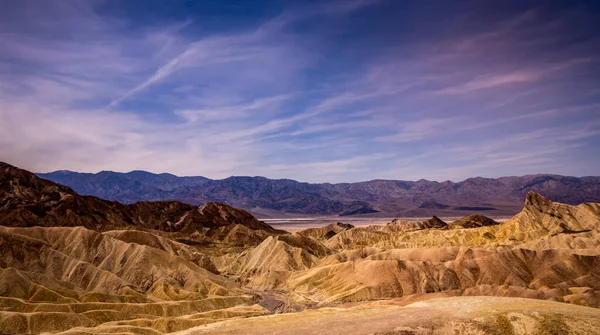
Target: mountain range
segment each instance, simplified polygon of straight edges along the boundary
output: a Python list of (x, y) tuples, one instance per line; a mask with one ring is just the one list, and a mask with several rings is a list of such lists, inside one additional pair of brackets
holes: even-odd
[(74, 190), (5, 163), (0, 163), (0, 334), (167, 334), (319, 334), (326, 326), (330, 334), (594, 334), (600, 334), (600, 203), (588, 203), (575, 206), (554, 202), (537, 193), (528, 191), (520, 212), (507, 220), (495, 220), (477, 213), (449, 222), (434, 216), (424, 221), (395, 219), (388, 223), (356, 226), (342, 222), (290, 232), (275, 229), (246, 211), (212, 201), (197, 207), (177, 201), (139, 202), (128, 204), (78, 194)]
[(600, 177), (577, 177), (543, 174), (494, 178), (471, 178), (458, 182), (447, 181), (441, 182), (425, 180), (414, 181), (392, 180), (375, 180), (351, 183), (308, 183), (287, 179), (270, 179), (263, 177), (252, 177), (234, 176), (219, 180), (202, 177), (180, 177), (166, 173), (156, 174), (144, 171), (135, 171), (124, 173), (105, 171), (93, 174), (62, 170), (48, 173), (37, 173), (38, 176), (70, 187), (78, 193), (129, 204), (141, 201), (159, 201), (174, 200), (193, 205), (199, 205), (209, 202), (220, 202), (243, 209), (261, 217), (303, 216), (310, 215), (358, 215), (412, 217), (436, 215), (461, 216), (471, 212), (484, 212), (488, 215), (499, 216), (513, 215), (519, 211), (527, 193), (533, 191), (542, 194), (551, 200), (569, 204), (600, 201)]
[(82, 226), (88, 229), (103, 231), (119, 228), (134, 228), (152, 229), (161, 231), (189, 233), (197, 231), (205, 232), (214, 229), (230, 229), (239, 224), (253, 230), (261, 230), (273, 233), (279, 232), (245, 211), (220, 203), (208, 202), (197, 208), (191, 205), (176, 201), (138, 202), (131, 204), (123, 204), (113, 201), (103, 200), (93, 196), (82, 196), (68, 187), (40, 178), (28, 171), (0, 162), (0, 225), (16, 227), (40, 226), (44, 227), (67, 226)]

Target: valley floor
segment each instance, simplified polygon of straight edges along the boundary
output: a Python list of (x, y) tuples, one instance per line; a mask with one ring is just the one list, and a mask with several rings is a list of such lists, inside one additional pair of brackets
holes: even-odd
[[(310, 228), (317, 228), (325, 226), (333, 222), (341, 222), (351, 224), (356, 227), (364, 227), (372, 225), (384, 225), (394, 220), (418, 222), (426, 220), (431, 217), (380, 217), (358, 216), (322, 216), (320, 217), (301, 217), (279, 218), (258, 219), (267, 223), (275, 228), (285, 230), (289, 232), (295, 232)], [(505, 215), (486, 215), (499, 222), (507, 221), (512, 216)], [(446, 222), (453, 222), (463, 216), (440, 216), (440, 219)]]

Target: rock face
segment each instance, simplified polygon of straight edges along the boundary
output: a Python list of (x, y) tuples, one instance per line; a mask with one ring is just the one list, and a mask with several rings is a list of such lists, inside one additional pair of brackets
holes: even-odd
[(244, 283), (258, 289), (268, 289), (285, 288), (285, 283), (288, 277), (294, 272), (309, 269), (317, 263), (318, 258), (302, 248), (292, 246), (276, 237), (269, 236), (259, 245), (241, 254), (233, 260), (226, 259), (221, 262), (222, 266), (219, 271), (237, 276), (242, 279)]
[(350, 224), (345, 224), (341, 222), (336, 222), (323, 227), (317, 228), (311, 228), (300, 231), (299, 234), (312, 237), (318, 239), (329, 239), (339, 233), (351, 229), (355, 227)]
[(239, 224), (254, 230), (262, 230), (271, 233), (276, 233), (277, 231), (263, 222), (258, 220), (248, 212), (220, 203), (210, 202), (200, 206), (197, 210), (199, 216), (193, 223), (198, 224), (204, 228), (213, 228), (220, 227), (232, 224)]
[(123, 202), (175, 200), (197, 205), (212, 201), (227, 203), (254, 213), (278, 216), (285, 213), (332, 215), (350, 215), (382, 212), (385, 216), (408, 217), (419, 217), (433, 215), (461, 216), (474, 211), (483, 211), (495, 215), (513, 215), (518, 212), (526, 195), (530, 191), (543, 194), (552, 200), (570, 204), (577, 204), (585, 202), (600, 202), (600, 177), (586, 177), (580, 178), (552, 175), (530, 175), (517, 177), (487, 178), (470, 178), (460, 182), (376, 180), (354, 183), (330, 184), (308, 184), (286, 179), (274, 180), (262, 177), (232, 177), (221, 180), (212, 180), (202, 177), (178, 177), (168, 174), (153, 174), (142, 171), (119, 173), (105, 171), (95, 174), (58, 171), (39, 176), (71, 187), (81, 194), (97, 196), (101, 198)]
[[(495, 222), (481, 215), (469, 215), (449, 225), (436, 217), (421, 222), (395, 220), (384, 226), (355, 227), (339, 222), (294, 233), (274, 230), (245, 211), (214, 202), (197, 207), (177, 202), (143, 202), (127, 205), (79, 195), (69, 188), (40, 178), (30, 173), (5, 164), (0, 169), (0, 333), (116, 333), (155, 334), (192, 329), (188, 333), (321, 333), (325, 323), (330, 333), (407, 334), (600, 334), (599, 313), (600, 301), (600, 203), (589, 203), (573, 206), (552, 201), (534, 192), (528, 193), (521, 212), (505, 222)], [(269, 313), (301, 312), (260, 318)], [(429, 187), (422, 180), (419, 187)]]
[(425, 228), (431, 229), (432, 228), (443, 228), (447, 227), (447, 223), (440, 219), (436, 216), (433, 216), (432, 218), (428, 220), (423, 223)]
[(472, 214), (467, 216), (466, 216), (457, 220), (453, 222), (453, 225), (462, 227), (463, 228), (477, 228), (487, 226), (493, 226), (499, 223), (494, 220), (479, 214)]
[(435, 216), (430, 219), (422, 222), (401, 220), (395, 219), (391, 222), (381, 229), (381, 231), (390, 232), (406, 232), (427, 229), (443, 229), (448, 227), (447, 223)]

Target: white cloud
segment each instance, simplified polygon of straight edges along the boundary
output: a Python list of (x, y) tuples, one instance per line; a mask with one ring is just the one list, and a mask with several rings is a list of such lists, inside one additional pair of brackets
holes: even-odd
[[(577, 80), (577, 75), (596, 65), (594, 54), (564, 48), (550, 54), (539, 50), (538, 12), (532, 12), (472, 34), (451, 34), (442, 38), (403, 43), (399, 46), (380, 45), (363, 53), (343, 48), (330, 48), (330, 35), (293, 29), (305, 19), (335, 21), (358, 9), (385, 2), (359, 0), (328, 3), (293, 8), (274, 18), (242, 30), (198, 35), (188, 33), (200, 23), (190, 20), (128, 30), (128, 23), (96, 14), (92, 2), (64, 1), (55, 8), (48, 3), (29, 16), (15, 17), (30, 33), (15, 34), (9, 21), (0, 15), (0, 41), (3, 51), (0, 62), (0, 159), (37, 172), (64, 169), (85, 171), (145, 169), (150, 171), (221, 178), (231, 175), (257, 175), (313, 181), (347, 181), (380, 178), (419, 179), (423, 177), (444, 179), (505, 171), (527, 171), (547, 167), (555, 172), (570, 171), (590, 163), (571, 159), (571, 168), (559, 156), (578, 158), (600, 134), (589, 127), (598, 110), (593, 89), (595, 84)], [(505, 51), (514, 44), (519, 47), (519, 54)], [(566, 130), (554, 129), (564, 123)], [(527, 157), (528, 149), (537, 153)]]

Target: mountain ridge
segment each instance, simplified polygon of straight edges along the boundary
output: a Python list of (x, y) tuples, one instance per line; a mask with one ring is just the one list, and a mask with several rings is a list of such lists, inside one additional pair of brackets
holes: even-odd
[(145, 170), (135, 169), (127, 172), (123, 172), (110, 170), (103, 170), (96, 172), (84, 172), (65, 169), (61, 169), (48, 172), (31, 172), (39, 176), (45, 175), (64, 174), (95, 175), (106, 173), (125, 175), (141, 172), (146, 174), (160, 176), (170, 176), (180, 178), (202, 178), (207, 180), (218, 181), (233, 178), (250, 178), (265, 179), (275, 181), (291, 181), (299, 183), (308, 184), (322, 185), (326, 184), (331, 185), (356, 184), (380, 181), (391, 181), (416, 183), (420, 182), (445, 183), (460, 183), (472, 179), (499, 179), (519, 177), (531, 177), (548, 176), (574, 178), (578, 179), (595, 178), (600, 179), (600, 175), (596, 176), (594, 175), (574, 176), (551, 173), (535, 173), (520, 175), (508, 175), (497, 177), (489, 177), (479, 176), (471, 177), (458, 181), (453, 181), (449, 179), (442, 181), (423, 178), (416, 180), (390, 179), (380, 178), (347, 182), (312, 182), (304, 181), (288, 178), (271, 178), (266, 176), (258, 175), (251, 176), (249, 175), (233, 175), (223, 178), (213, 178), (197, 175), (179, 175), (167, 172), (152, 172)]
[(40, 226), (44, 227), (67, 226), (83, 226), (91, 230), (103, 231), (135, 227), (171, 232), (175, 231), (189, 233), (197, 231), (214, 230), (233, 224), (239, 224), (253, 230), (259, 230), (274, 234), (281, 233), (262, 221), (257, 220), (250, 213), (227, 205), (214, 202), (208, 202), (199, 207), (176, 201), (137, 202), (133, 204), (122, 204), (116, 201), (104, 200), (94, 196), (80, 195), (70, 187), (41, 178), (28, 171), (20, 169), (9, 164), (0, 162), (0, 225), (16, 227), (25, 227)]
[(95, 174), (62, 170), (48, 173), (37, 173), (40, 177), (69, 186), (79, 193), (126, 203), (134, 203), (138, 201), (156, 201), (175, 200), (194, 205), (199, 205), (210, 201), (225, 203), (248, 211), (262, 217), (277, 217), (283, 215), (365, 215), (410, 217), (436, 215), (461, 216), (467, 211), (479, 211), (494, 216), (513, 215), (519, 211), (528, 191), (534, 191), (542, 194), (552, 200), (570, 204), (600, 201), (600, 177), (593, 176), (577, 177), (548, 174), (536, 174), (495, 178), (473, 177), (459, 182), (445, 181), (441, 182), (422, 179), (415, 181), (377, 179), (352, 183), (313, 183), (301, 182), (290, 179), (271, 179), (264, 177), (234, 176), (223, 179), (211, 179), (200, 176), (189, 176), (181, 177), (166, 173), (156, 174), (139, 170), (124, 173), (104, 171)]
[[(64, 334), (111, 333), (159, 334), (187, 330), (194, 334), (201, 328), (214, 335), (217, 322), (241, 322), (240, 332), (248, 333), (250, 328), (242, 324), (261, 322), (261, 316), (286, 312), (282, 318), (292, 320), (299, 317), (302, 323), (318, 321), (318, 313), (326, 314), (355, 306), (360, 315), (344, 312), (335, 316), (344, 325), (349, 318), (355, 323), (378, 325), (381, 334), (403, 333), (518, 334), (550, 334), (544, 318), (560, 318), (557, 334), (600, 333), (599, 313), (600, 302), (600, 203), (586, 203), (575, 206), (553, 201), (534, 191), (528, 191), (518, 214), (502, 222), (479, 215), (470, 215), (452, 222), (433, 217), (425, 221), (394, 220), (384, 225), (355, 226), (339, 222), (291, 233), (275, 230), (249, 213), (224, 204), (210, 202), (198, 207), (178, 202), (142, 202), (126, 205), (89, 196), (80, 196), (73, 190), (8, 164), (0, 162), (0, 334), (60, 332)], [(397, 319), (384, 323), (365, 316), (363, 307), (389, 305), (415, 303), (395, 312)], [(439, 311), (459, 311), (454, 319), (464, 322), (449, 330), (447, 314), (441, 314), (438, 322), (432, 325), (432, 307)], [(399, 324), (398, 319), (407, 320), (404, 313), (424, 304), (419, 323)], [(474, 307), (491, 318), (473, 323), (473, 316), (459, 313), (472, 311)], [(265, 333), (275, 329), (262, 324), (256, 333)], [(553, 301), (533, 302), (522, 297)], [(379, 315), (384, 309), (375, 308), (372, 312)], [(426, 301), (440, 297), (430, 305)]]

